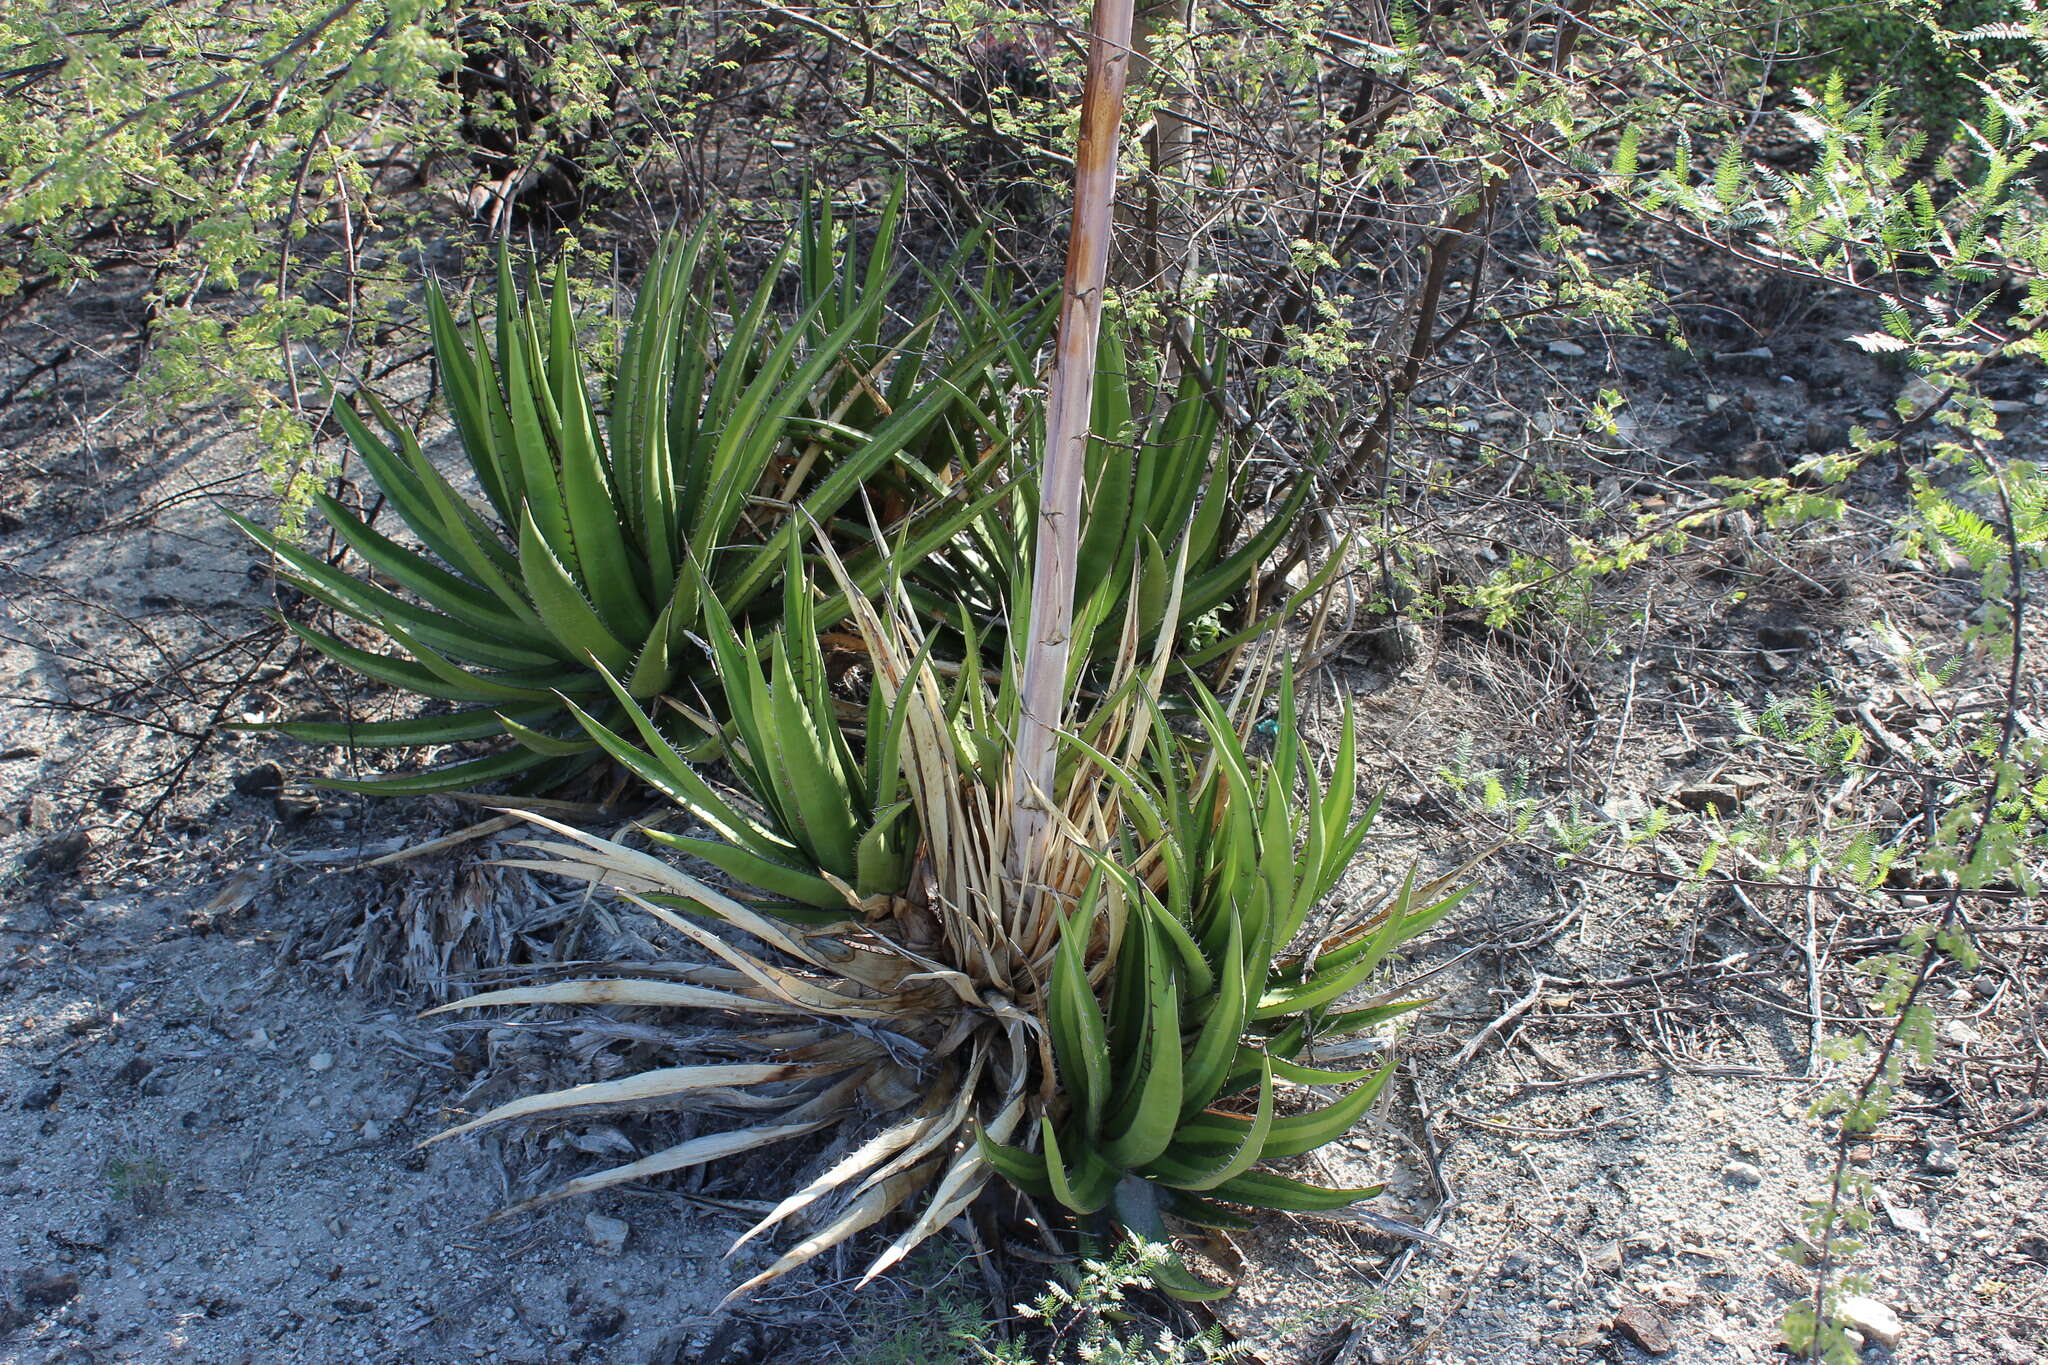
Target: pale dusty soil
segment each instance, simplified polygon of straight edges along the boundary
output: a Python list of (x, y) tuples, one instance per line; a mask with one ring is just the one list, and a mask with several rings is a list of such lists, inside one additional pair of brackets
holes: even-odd
[[(151, 809), (208, 723), (329, 702), (342, 679), (268, 648), (260, 558), (221, 527), (214, 500), (261, 506), (241, 445), (203, 421), (147, 421), (98, 373), (67, 381), (0, 435), (0, 754), (0, 1361), (613, 1361), (643, 1364), (882, 1358), (880, 1343), (935, 1302), (920, 1283), (883, 1288), (884, 1314), (854, 1310), (832, 1267), (722, 1317), (716, 1301), (754, 1262), (719, 1255), (753, 1210), (831, 1155), (818, 1148), (498, 1225), (481, 1221), (498, 1204), (658, 1135), (593, 1125), (490, 1148), (464, 1141), (418, 1150), (454, 1110), (605, 1072), (656, 1036), (437, 1027), (414, 1014), (480, 972), (603, 949), (618, 926), (558, 888), (482, 867), (490, 841), (375, 869), (358, 864), (480, 818), (451, 801), (374, 804), (306, 793), (297, 777), (335, 757), (235, 735), (210, 740)], [(1610, 1325), (1622, 1309), (1654, 1310), (1682, 1363), (1770, 1360), (1781, 1307), (1805, 1289), (1774, 1251), (1794, 1239), (1831, 1154), (1806, 1106), (1844, 1072), (1809, 1057), (1801, 960), (1759, 918), (1797, 928), (1801, 896), (1764, 894), (1755, 914), (1696, 887), (1513, 852), (1475, 873), (1482, 889), (1402, 970), (1445, 964), (1388, 1104), (1321, 1160), (1339, 1181), (1389, 1180), (1380, 1212), (1430, 1226), (1449, 1246), (1415, 1251), (1364, 1228), (1273, 1219), (1220, 1256), (1240, 1259), (1243, 1291), (1221, 1314), (1270, 1363), (1647, 1360)], [(1455, 799), (1438, 774), (1470, 734), (1476, 766), (1530, 765), (1532, 788), (1625, 805), (1739, 765), (1722, 708), (1696, 701), (1700, 671), (1758, 695), (1831, 678), (1903, 724), (1912, 714), (1863, 629), (1877, 614), (1926, 615), (1934, 589), (1862, 559), (1833, 563), (1765, 543), (1840, 590), (1830, 597), (1767, 571), (1748, 605), (1731, 610), (1702, 566), (1658, 565), (1629, 585), (1649, 610), (1613, 656), (1562, 667), (1457, 625), (1425, 630), (1421, 658), (1392, 667), (1359, 642), (1328, 675), (1358, 696), (1372, 783), (1389, 789), (1388, 814), (1346, 896), (1421, 862), (1442, 869), (1493, 843), (1498, 821)], [(2023, 1089), (1989, 1090), (1958, 1062), (2039, 1046), (2039, 964), (2021, 953), (1982, 982), (1942, 979), (1943, 1055), (1878, 1132), (1869, 1168), (1890, 1205), (1861, 1263), (1905, 1326), (1896, 1361), (2019, 1365), (2048, 1355), (2048, 1162)], [(1781, 682), (1756, 671), (1755, 628), (1803, 621), (1823, 638)], [(1754, 804), (1795, 814), (1813, 794), (1789, 771)], [(629, 1225), (622, 1252), (595, 1246), (589, 1212)], [(1766, 395), (1766, 420), (1794, 423), (1805, 390)], [(1647, 404), (1639, 435), (1697, 419)], [(1765, 949), (1738, 973), (1706, 965)], [(1929, 1150), (1957, 1140), (1954, 1172)]]

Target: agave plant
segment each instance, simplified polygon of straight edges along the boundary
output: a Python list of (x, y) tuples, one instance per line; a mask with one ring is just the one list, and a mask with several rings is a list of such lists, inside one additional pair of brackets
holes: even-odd
[(664, 797), (707, 824), (716, 837), (707, 840), (650, 827), (648, 837), (669, 848), (704, 860), (759, 894), (750, 906), (802, 923), (835, 925), (858, 913), (893, 911), (909, 881), (919, 826), (900, 769), (908, 693), (889, 705), (882, 688), (870, 688), (865, 715), (864, 753), (856, 753), (841, 722), (841, 705), (831, 691), (809, 583), (794, 566), (785, 578), (785, 612), (767, 646), (734, 627), (715, 601), (707, 603), (713, 659), (732, 718), (723, 731), (712, 725), (721, 757), (760, 813), (757, 817), (726, 798), (665, 736), (625, 687), (605, 674), (637, 743), (571, 702), (571, 711), (599, 746)]
[[(1085, 479), (1086, 528), (1080, 539), (1075, 588), (1075, 658), (1098, 663), (1120, 648), (1118, 631), (1134, 613), (1140, 641), (1148, 647), (1165, 628), (1175, 631), (1185, 647), (1182, 662), (1197, 668), (1257, 636), (1271, 620), (1288, 614), (1323, 588), (1342, 557), (1275, 609), (1232, 624), (1221, 621), (1222, 607), (1245, 600), (1262, 567), (1285, 538), (1312, 487), (1305, 477), (1284, 488), (1271, 513), (1247, 530), (1243, 513), (1252, 480), (1237, 445), (1221, 431), (1214, 396), (1226, 383), (1221, 350), (1210, 359), (1198, 334), (1194, 344), (1197, 364), (1184, 368), (1174, 389), (1145, 402), (1145, 389), (1131, 375), (1122, 328), (1111, 322), (1098, 341)], [(1036, 498), (1029, 496), (996, 507), (973, 523), (957, 543), (916, 570), (914, 588), (921, 607), (938, 622), (951, 623), (963, 607), (974, 615), (992, 657), (998, 657), (1019, 614), (1016, 586), (1028, 578)], [(1028, 357), (1012, 354), (1010, 370), (1029, 372)]]
[[(372, 397), (363, 400), (388, 442), (345, 402), (335, 412), (378, 488), (418, 542), (403, 545), (326, 495), (316, 505), (367, 571), (353, 574), (237, 516), (237, 524), (285, 564), (284, 576), (316, 600), (382, 634), (403, 654), (377, 653), (300, 622), (288, 623), (312, 647), (364, 675), (420, 696), (457, 703), (454, 712), (391, 721), (291, 721), (275, 728), (302, 741), (353, 746), (420, 746), (510, 736), (499, 753), (414, 774), (330, 785), (395, 793), (450, 790), (513, 776), (546, 783), (600, 752), (563, 704), (566, 696), (611, 713), (610, 674), (633, 697), (648, 701), (708, 675), (708, 661), (692, 641), (711, 613), (771, 615), (782, 597), (773, 590), (799, 537), (847, 512), (875, 516), (874, 481), (905, 489), (888, 526), (897, 563), (914, 563), (995, 501), (1004, 412), (990, 369), (1003, 341), (995, 332), (966, 337), (946, 355), (928, 350), (938, 307), (898, 337), (882, 338), (897, 215), (892, 198), (867, 257), (844, 242), (820, 200), (724, 330), (718, 304), (734, 292), (710, 222), (660, 248), (622, 334), (605, 405), (591, 396), (564, 271), (522, 303), (508, 258), (499, 256), (494, 352), (482, 322), (460, 326), (437, 288), (427, 294), (436, 365), (478, 498), (463, 493)], [(769, 318), (779, 278), (792, 253), (798, 257), (799, 311), (786, 328)], [(855, 578), (873, 579), (880, 560), (856, 562)], [(764, 497), (778, 515), (758, 518)]]
[[(1140, 656), (1134, 618), (1111, 665), (1112, 700), (1080, 725), (1058, 779), (1061, 818), (1043, 889), (1021, 889), (1002, 870), (1008, 810), (1005, 753), (980, 741), (1016, 703), (1007, 676), (990, 685), (973, 669), (944, 680), (912, 609), (894, 594), (881, 606), (848, 594), (874, 673), (861, 760), (835, 734), (840, 707), (819, 678), (820, 655), (790, 647), (809, 622), (799, 601), (765, 652), (728, 628), (716, 653), (740, 715), (728, 744), (755, 811), (725, 798), (619, 689), (641, 746), (587, 716), (593, 738), (713, 828), (713, 840), (661, 840), (704, 857), (748, 889), (733, 896), (654, 855), (541, 819), (557, 836), (516, 865), (585, 878), (612, 889), (708, 954), (715, 965), (620, 966), (586, 979), (488, 992), (444, 1008), (595, 1003), (709, 1010), (754, 1020), (726, 1040), (745, 1060), (679, 1067), (512, 1101), (450, 1130), (615, 1106), (694, 1107), (745, 1114), (734, 1127), (550, 1190), (519, 1209), (800, 1136), (830, 1124), (873, 1125), (851, 1153), (783, 1200), (741, 1242), (810, 1211), (813, 1227), (740, 1293), (902, 1209), (905, 1224), (867, 1271), (882, 1272), (1000, 1181), (1067, 1206), (1090, 1236), (1126, 1229), (1157, 1240), (1165, 1216), (1223, 1224), (1236, 1208), (1331, 1208), (1373, 1192), (1324, 1189), (1253, 1168), (1259, 1160), (1301, 1153), (1345, 1131), (1371, 1101), (1386, 1072), (1326, 1071), (1302, 1059), (1332, 1038), (1380, 1023), (1420, 1002), (1385, 995), (1338, 1008), (1398, 944), (1439, 919), (1455, 897), (1420, 906), (1414, 893), (1301, 939), (1308, 916), (1358, 849), (1372, 812), (1353, 820), (1354, 751), (1346, 739), (1326, 788), (1308, 772), (1285, 679), (1273, 759), (1254, 760), (1225, 710), (1200, 690), (1204, 737), (1183, 740), (1150, 702), (1170, 665), (1171, 634)], [(1281, 1086), (1364, 1083), (1334, 1106), (1278, 1117)], [(1207, 1292), (1183, 1273), (1178, 1291)]]
[[(1304, 1213), (1337, 1210), (1377, 1194), (1380, 1188), (1333, 1189), (1255, 1168), (1262, 1160), (1299, 1156), (1344, 1135), (1374, 1102), (1393, 1067), (1334, 1070), (1302, 1063), (1304, 1053), (1380, 1025), (1426, 1002), (1390, 991), (1338, 1006), (1377, 971), (1395, 948), (1436, 923), (1460, 898), (1444, 878), (1418, 890), (1411, 877), (1388, 903), (1324, 928), (1308, 951), (1289, 953), (1309, 915), (1350, 865), (1378, 810), (1376, 801), (1354, 820), (1355, 754), (1349, 708), (1328, 786), (1303, 763), (1291, 673), (1282, 673), (1272, 758), (1256, 761), (1215, 699), (1194, 684), (1207, 742), (1195, 747), (1173, 735), (1156, 706), (1153, 774), (1103, 767), (1120, 781), (1130, 826), (1065, 924), (1044, 1007), (1065, 1113), (1042, 1112), (1034, 1150), (983, 1141), (990, 1164), (1020, 1189), (1063, 1206), (1099, 1244), (1122, 1232), (1153, 1243), (1168, 1240), (1163, 1215), (1214, 1227), (1246, 1226), (1231, 1206)], [(1277, 1115), (1275, 1081), (1294, 1086), (1355, 1086), (1344, 1098), (1308, 1111)], [(1095, 965), (1102, 900), (1120, 894), (1126, 923)], [(1185, 1297), (1208, 1297), (1228, 1291), (1200, 1284), (1174, 1260), (1161, 1275), (1162, 1286)]]

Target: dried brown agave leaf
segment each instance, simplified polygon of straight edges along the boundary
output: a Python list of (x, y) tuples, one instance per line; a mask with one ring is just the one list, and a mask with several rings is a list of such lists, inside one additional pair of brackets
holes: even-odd
[(747, 1063), (662, 1068), (611, 1081), (588, 1083), (508, 1102), (466, 1122), (433, 1135), (419, 1145), (428, 1146), (489, 1125), (514, 1119), (597, 1106), (647, 1104), (717, 1087), (750, 1086), (802, 1078), (815, 1070), (804, 1065)]
[(928, 1184), (941, 1164), (937, 1159), (897, 1175), (873, 1187), (854, 1199), (838, 1218), (784, 1254), (763, 1271), (739, 1284), (721, 1301), (728, 1304), (762, 1284), (776, 1278), (889, 1216)]
[(708, 1134), (679, 1143), (628, 1164), (572, 1179), (542, 1194), (499, 1210), (488, 1221), (496, 1221), (568, 1198), (636, 1180), (685, 1169), (811, 1133), (838, 1120), (836, 1115), (799, 1123), (787, 1123)]
[(496, 1006), (570, 1004), (712, 1009), (756, 1013), (802, 1014), (807, 1012), (778, 1000), (758, 998), (684, 983), (630, 978), (583, 979), (538, 986), (510, 988), (487, 992), (427, 1010), (419, 1017), (424, 1018), (456, 1010)]
[(952, 1126), (934, 1101), (944, 1097), (936, 1096), (927, 1099), (925, 1108), (930, 1111), (878, 1133), (802, 1188), (782, 1200), (773, 1210), (734, 1241), (731, 1250), (737, 1248), (809, 1206), (818, 1199), (868, 1172), (908, 1148), (915, 1151), (919, 1139), (934, 1131)]

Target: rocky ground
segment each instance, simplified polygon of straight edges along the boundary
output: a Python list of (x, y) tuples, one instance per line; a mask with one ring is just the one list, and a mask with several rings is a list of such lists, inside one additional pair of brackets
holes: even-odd
[[(272, 593), (261, 557), (224, 528), (217, 507), (264, 503), (233, 432), (117, 401), (131, 305), (113, 289), (42, 324), (108, 359), (67, 367), (0, 411), (0, 776), (0, 1361), (597, 1361), (725, 1365), (757, 1360), (948, 1361), (937, 1317), (993, 1312), (962, 1252), (854, 1301), (832, 1268), (723, 1313), (718, 1300), (753, 1264), (721, 1253), (765, 1197), (830, 1155), (816, 1149), (493, 1224), (482, 1219), (508, 1198), (648, 1139), (597, 1123), (502, 1145), (419, 1145), (458, 1111), (558, 1078), (589, 1079), (645, 1039), (419, 1022), (416, 1011), (497, 970), (575, 955), (614, 931), (600, 906), (484, 864), (510, 834), (453, 800), (371, 803), (312, 792), (302, 776), (338, 760), (217, 727), (330, 700), (341, 676), (307, 667), (263, 618)], [(1682, 878), (1624, 838), (1652, 807), (1824, 827), (1838, 785), (1784, 749), (1746, 745), (1727, 707), (1826, 685), (1864, 705), (1877, 729), (1912, 729), (1925, 712), (1873, 621), (1938, 633), (1963, 610), (1960, 585), (1886, 561), (1881, 539), (1783, 536), (1733, 523), (1716, 550), (1618, 581), (1603, 624), (1491, 631), (1455, 612), (1344, 641), (1325, 679), (1355, 695), (1372, 779), (1390, 802), (1349, 896), (1421, 863), (1442, 870), (1512, 837), (1471, 875), (1482, 889), (1403, 967), (1442, 993), (1406, 1039), (1401, 1079), (1378, 1116), (1320, 1158), (1338, 1180), (1388, 1179), (1380, 1212), (1425, 1226), (1441, 1242), (1403, 1243), (1366, 1226), (1276, 1219), (1214, 1255), (1245, 1287), (1220, 1318), (1268, 1363), (1771, 1360), (1781, 1313), (1809, 1284), (1787, 1259), (1835, 1156), (1809, 1106), (1858, 1071), (1813, 1045), (1864, 1022), (1842, 983), (1912, 917), (1862, 919), (1760, 874), (1747, 889)], [(2040, 907), (2015, 902), (1977, 971), (1938, 978), (1939, 1051), (1855, 1157), (1875, 1182), (1856, 1318), (1871, 1360), (2020, 1365), (2048, 1357)], [(1556, 338), (1471, 362), (1634, 394), (1626, 423), (1580, 472), (1595, 497), (1681, 497), (1688, 469), (1763, 468), (1885, 408), (1898, 381), (1816, 334), (1697, 373), (1595, 338)], [(1450, 528), (1442, 573), (1481, 578), (1515, 547), (1519, 513), (1502, 465), (1483, 476), (1492, 498), (1421, 509)], [(1509, 376), (1467, 441), (1540, 453), (1556, 430)], [(1563, 859), (1544, 832), (1574, 794), (1605, 824)], [(2007, 397), (2022, 444), (2048, 419), (2031, 389)], [(473, 836), (414, 858), (391, 856), (455, 831)], [(1849, 806), (1895, 798), (1869, 787), (1842, 796)]]

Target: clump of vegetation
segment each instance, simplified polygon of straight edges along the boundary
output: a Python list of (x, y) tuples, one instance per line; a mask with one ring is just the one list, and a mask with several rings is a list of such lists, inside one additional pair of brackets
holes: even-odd
[(163, 1213), (170, 1207), (173, 1173), (168, 1165), (154, 1154), (125, 1152), (108, 1159), (103, 1169), (109, 1194), (115, 1199), (127, 1203), (137, 1214), (152, 1215)]
[[(1075, 227), (1075, 278), (1062, 303), (1040, 455), (1017, 473), (1037, 487), (1015, 547), (966, 578), (985, 602), (934, 601), (915, 536), (875, 527), (879, 589), (843, 558), (818, 508), (790, 507), (761, 538), (782, 572), (780, 622), (765, 636), (732, 621), (750, 583), (693, 597), (709, 682), (725, 713), (695, 723), (750, 799), (730, 801), (643, 703), (670, 685), (594, 648), (582, 650), (618, 724), (567, 701), (590, 740), (710, 828), (713, 838), (655, 836), (716, 866), (740, 888), (737, 897), (643, 851), (539, 817), (558, 836), (516, 864), (608, 886), (709, 957), (649, 976), (621, 963), (575, 980), (485, 992), (442, 1010), (521, 1005), (620, 1005), (719, 1011), (748, 1023), (722, 1050), (741, 1058), (674, 1066), (507, 1102), (440, 1135), (600, 1107), (743, 1109), (749, 1121), (548, 1190), (520, 1209), (851, 1124), (867, 1132), (854, 1149), (744, 1232), (741, 1244), (805, 1215), (812, 1229), (736, 1294), (783, 1274), (895, 1214), (903, 1225), (863, 1276), (889, 1270), (1000, 1182), (1071, 1217), (1085, 1247), (1109, 1254), (1129, 1238), (1164, 1242), (1167, 1220), (1241, 1227), (1244, 1209), (1334, 1212), (1379, 1192), (1308, 1184), (1259, 1164), (1305, 1154), (1345, 1134), (1384, 1088), (1392, 1063), (1335, 1071), (1309, 1059), (1422, 1003), (1391, 993), (1346, 1000), (1458, 900), (1436, 885), (1309, 922), (1364, 840), (1349, 719), (1326, 787), (1303, 752), (1291, 666), (1280, 670), (1270, 756), (1249, 752), (1270, 674), (1247, 678), (1231, 708), (1212, 697), (1178, 653), (1183, 623), (1214, 608), (1279, 542), (1270, 528), (1229, 549), (1222, 527), (1236, 479), (1217, 465), (1201, 373), (1161, 398), (1160, 438), (1123, 449), (1122, 433), (1140, 428), (1116, 339), (1097, 350), (1109, 202), (1098, 174), (1115, 165), (1119, 88), (1098, 33)], [(847, 616), (868, 680), (865, 706), (842, 707), (821, 644), (822, 602)], [(1145, 1274), (1182, 1297), (1220, 1295), (1171, 1258), (1151, 1258)], [(1277, 1088), (1351, 1086), (1342, 1099), (1304, 1113), (1279, 1113)], [(997, 606), (1012, 630), (989, 664), (976, 621)], [(1185, 696), (1197, 724), (1177, 731), (1160, 699)], [(795, 536), (808, 527), (825, 580), (813, 583)], [(830, 347), (805, 371), (806, 388), (836, 374)], [(860, 291), (832, 291), (858, 321), (871, 302)], [(550, 548), (526, 514), (522, 554)], [(760, 480), (766, 459), (742, 463), (737, 488)], [(940, 624), (961, 641), (955, 659), (938, 654)], [(1090, 395), (1104, 357), (1113, 381)]]
[[(2037, 377), (2048, 316), (2039, 7), (1335, 5), (1255, 15), (1150, 6), (1105, 43), (1130, 50), (1136, 119), (1100, 67), (1085, 84), (1076, 44), (1016, 42), (1040, 16), (956, 5), (771, 12), (729, 23), (622, 0), (591, 25), (552, 5), (450, 26), (416, 4), (0, 18), (0, 298), (32, 302), (100, 272), (139, 269), (155, 392), (258, 412), (267, 465), (286, 496), (276, 530), (244, 525), (320, 608), (291, 624), (312, 650), (454, 713), (282, 727), (316, 744), (498, 747), (481, 758), (358, 785), (391, 792), (545, 785), (616, 763), (669, 803), (648, 845), (600, 840), (560, 824), (529, 864), (611, 886), (705, 959), (488, 992), (463, 1006), (633, 1005), (748, 1021), (703, 1061), (496, 1108), (464, 1128), (591, 1107), (699, 1105), (749, 1120), (564, 1186), (542, 1201), (884, 1116), (848, 1157), (790, 1195), (756, 1235), (809, 1220), (770, 1275), (893, 1217), (896, 1239), (872, 1263), (898, 1261), (986, 1192), (1028, 1202), (1129, 1273), (1144, 1240), (1260, 1207), (1340, 1209), (1365, 1191), (1311, 1187), (1258, 1164), (1300, 1155), (1348, 1126), (1386, 1084), (1386, 1025), (1414, 1004), (1377, 980), (1391, 953), (1450, 908), (1446, 884), (1409, 887), (1334, 923), (1314, 913), (1369, 820), (1354, 810), (1349, 732), (1318, 774), (1266, 631), (1341, 583), (1355, 620), (1430, 613), (1538, 655), (1609, 654), (1653, 606), (1617, 610), (1615, 585), (1741, 528), (1860, 526), (1915, 562), (1980, 585), (1962, 663), (1903, 662), (1939, 725), (1866, 753), (1870, 725), (1833, 691), (1741, 709), (1734, 722), (1750, 748), (1836, 780), (1890, 769), (1918, 817), (1776, 828), (1737, 797), (1609, 815), (1606, 791), (1547, 800), (1529, 766), (1448, 770), (1474, 811), (1561, 862), (1685, 853), (1676, 866), (1852, 899), (1912, 890), (1933, 907), (1861, 959), (1889, 1029), (1827, 1048), (1822, 1021), (1867, 1013), (1811, 995), (1810, 1062), (1868, 1064), (1825, 1099), (1839, 1161), (1813, 1214), (1813, 1295), (1787, 1319), (1793, 1348), (1844, 1358), (1836, 1315), (1864, 1189), (1854, 1145), (1931, 1051), (1928, 982), (1977, 949), (1978, 907), (2038, 894), (2046, 799), (2042, 748), (2025, 722), (2030, 582), (2045, 565), (2042, 479), (2001, 444)], [(1732, 464), (1628, 469), (1616, 391), (1548, 391), (1545, 433), (1515, 449), (1481, 388), (1501, 342), (1696, 364), (1718, 322), (1702, 321), (1685, 272), (1698, 261), (1795, 297), (1862, 308), (1840, 341), (1893, 368), (1896, 412), (1742, 449)], [(456, 302), (412, 284), (434, 261), (450, 290), (515, 233), (572, 224), (593, 237), (710, 197), (712, 169), (799, 141), (842, 185), (882, 165), (909, 177), (861, 232), (778, 183), (648, 265), (631, 318), (593, 328), (573, 304), (594, 249), (557, 240), (553, 285), (523, 292), (501, 249), (493, 315), (459, 323)], [(467, 469), (448, 475), (370, 386), (334, 410), (386, 506), (316, 495), (319, 354), (334, 376), (424, 319)], [(1042, 406), (1046, 225), (1033, 207), (1069, 178), (1109, 234), (1100, 180), (1123, 123), (1145, 128), (1115, 263), (1079, 254)], [(1503, 507), (1483, 568), (1437, 573), (1451, 556), (1413, 509), (1458, 495)], [(701, 136), (756, 62), (774, 60), (814, 93), (780, 104), (756, 88), (749, 128), (713, 152)], [(1002, 268), (893, 272), (973, 224)], [(1988, 707), (1935, 701), (1954, 672), (2003, 673)], [(1209, 1293), (1170, 1253), (1142, 1253), (1153, 1282)], [(1287, 1086), (1350, 1087), (1322, 1110), (1294, 1112)], [(315, 505), (335, 539), (303, 539), (299, 511)], [(1582, 476), (1551, 455), (1589, 452), (1606, 474)], [(1910, 506), (1872, 509), (1870, 490), (1910, 489)]]
[[(370, 678), (462, 709), (416, 719), (290, 721), (277, 728), (302, 741), (350, 746), (441, 746), (503, 734), (513, 740), (496, 754), (413, 774), (329, 783), (391, 794), (455, 790), (510, 777), (557, 783), (598, 752), (564, 710), (565, 697), (612, 715), (610, 677), (631, 697), (699, 696), (709, 665), (698, 642), (713, 618), (771, 619), (784, 599), (776, 584), (805, 528), (906, 508), (877, 527), (901, 572), (986, 506), (993, 463), (975, 452), (1005, 446), (990, 367), (1000, 333), (1032, 326), (1027, 312), (1000, 315), (949, 354), (930, 348), (937, 308), (903, 332), (883, 335), (896, 214), (890, 202), (867, 258), (841, 241), (823, 200), (746, 297), (736, 292), (709, 219), (686, 239), (667, 242), (652, 263), (606, 379), (608, 396), (592, 397), (563, 268), (544, 302), (522, 303), (507, 256), (499, 255), (495, 353), (481, 321), (459, 327), (438, 290), (427, 293), (437, 369), (481, 504), (448, 480), (409, 432), (366, 394), (390, 445), (344, 402), (334, 410), (383, 496), (418, 540), (417, 547), (394, 540), (328, 494), (313, 499), (329, 526), (371, 571), (353, 574), (240, 516), (236, 523), (287, 566), (282, 576), (317, 601), (387, 637), (405, 656), (380, 654), (293, 619), (290, 628), (321, 653)], [(784, 259), (795, 255), (796, 313), (785, 324), (769, 312)], [(724, 706), (716, 687), (699, 705)], [(942, 488), (936, 470), (960, 475)]]

